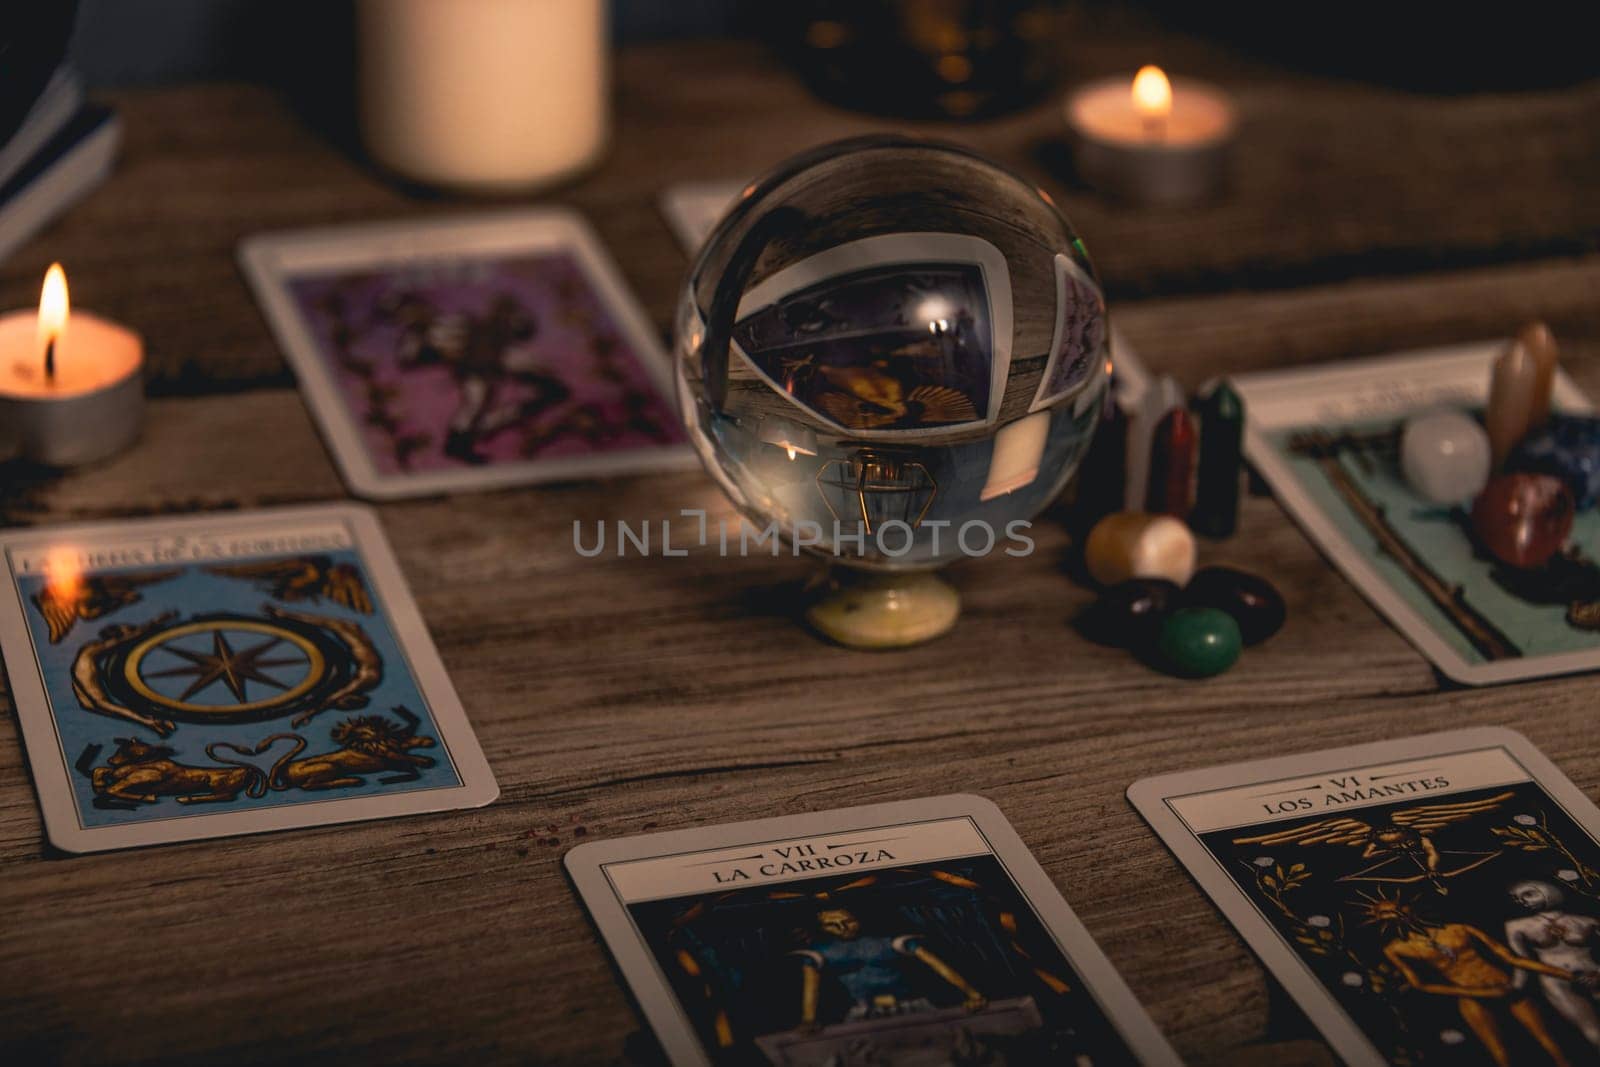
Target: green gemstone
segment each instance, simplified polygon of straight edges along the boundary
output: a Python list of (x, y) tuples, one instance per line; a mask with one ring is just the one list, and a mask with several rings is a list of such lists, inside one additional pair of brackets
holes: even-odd
[(1165, 621), (1158, 636), (1158, 649), (1163, 665), (1174, 674), (1186, 677), (1210, 677), (1228, 670), (1238, 659), (1243, 643), (1237, 622), (1226, 612), (1212, 608), (1190, 607), (1175, 611)]

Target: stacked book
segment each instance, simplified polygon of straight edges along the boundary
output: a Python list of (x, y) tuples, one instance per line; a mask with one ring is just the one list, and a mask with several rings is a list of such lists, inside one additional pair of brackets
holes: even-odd
[(85, 102), (81, 81), (71, 69), (58, 69), (16, 130), (0, 144), (0, 261), (98, 185), (108, 175), (121, 140), (121, 124), (110, 109)]

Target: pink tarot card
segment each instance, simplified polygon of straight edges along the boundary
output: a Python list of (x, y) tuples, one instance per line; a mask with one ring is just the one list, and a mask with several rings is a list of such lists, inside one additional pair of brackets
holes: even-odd
[(571, 211), (544, 209), (432, 222), (385, 224), (262, 236), (244, 242), (240, 260), (349, 486), (360, 495), (379, 499), (694, 466), (673, 402), (669, 361), (651, 324), (588, 226)]

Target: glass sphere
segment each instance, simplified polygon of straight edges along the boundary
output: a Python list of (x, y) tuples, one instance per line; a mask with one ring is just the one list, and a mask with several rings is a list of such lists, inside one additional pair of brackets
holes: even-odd
[(959, 147), (895, 136), (842, 141), (798, 156), (747, 188), (705, 243), (689, 276), (677, 314), (675, 360), (680, 405), (689, 435), (708, 470), (755, 528), (847, 565), (880, 570), (918, 569), (1020, 545), (1017, 523), (1035, 517), (1061, 491), (1087, 449), (1110, 386), (1104, 298), (1081, 242), (1045, 193), (997, 165)]

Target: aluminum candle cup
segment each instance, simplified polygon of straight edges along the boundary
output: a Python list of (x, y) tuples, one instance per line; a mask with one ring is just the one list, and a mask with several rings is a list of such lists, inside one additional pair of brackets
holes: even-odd
[[(138, 436), (143, 416), (143, 344), (137, 334), (112, 322), (79, 311), (68, 318), (65, 283), (64, 275), (57, 281), (47, 280), (40, 312), (13, 312), (0, 317), (0, 458), (19, 456), (46, 466), (67, 467), (90, 463), (111, 456), (129, 446)], [(53, 268), (47, 279), (53, 279), (60, 268)]]
[(1225, 91), (1206, 83), (1185, 79), (1170, 81), (1157, 68), (1147, 66), (1131, 81), (1124, 75), (1086, 85), (1070, 95), (1064, 106), (1078, 172), (1085, 182), (1106, 195), (1135, 204), (1155, 206), (1183, 206), (1217, 198), (1227, 184), (1237, 111)]

